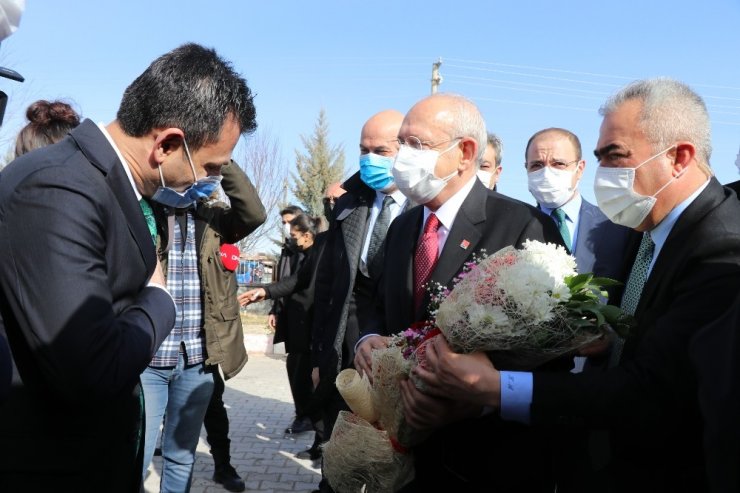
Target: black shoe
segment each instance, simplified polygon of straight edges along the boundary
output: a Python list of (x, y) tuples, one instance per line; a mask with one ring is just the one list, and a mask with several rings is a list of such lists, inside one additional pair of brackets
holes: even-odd
[(285, 434), (297, 434), (302, 433), (313, 430), (313, 425), (308, 417), (296, 417), (293, 422), (289, 427), (285, 429)]
[(216, 467), (213, 477), (213, 481), (222, 485), (227, 490), (233, 492), (241, 492), (245, 491), (246, 487), (245, 483), (230, 464), (224, 464)]
[(313, 461), (319, 460), (322, 456), (322, 450), (318, 447), (312, 447), (296, 454), (296, 458), (303, 459), (309, 459)]

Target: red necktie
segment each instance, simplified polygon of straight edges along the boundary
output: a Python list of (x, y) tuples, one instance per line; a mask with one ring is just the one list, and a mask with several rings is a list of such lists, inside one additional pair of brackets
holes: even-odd
[(414, 258), (414, 307), (417, 312), (419, 310), (425, 291), (425, 283), (427, 283), (436, 263), (438, 256), (438, 244), (437, 231), (440, 227), (440, 223), (436, 215), (433, 213), (428, 216), (424, 229), (423, 234), (417, 246)]

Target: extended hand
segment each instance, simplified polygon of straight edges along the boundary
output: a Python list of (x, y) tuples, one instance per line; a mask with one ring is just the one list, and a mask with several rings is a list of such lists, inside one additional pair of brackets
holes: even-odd
[(265, 289), (261, 288), (256, 288), (245, 292), (238, 296), (238, 301), (241, 306), (246, 306), (252, 303), (257, 302), (263, 301), (266, 297), (267, 294)]
[(268, 326), (272, 329), (274, 330), (276, 327), (276, 315), (274, 314), (269, 314), (268, 317)]
[(477, 405), (498, 408), (500, 404), (500, 380), (499, 373), (484, 352), (479, 352), (468, 354), (461, 354), (453, 352), (445, 338), (441, 335), (430, 339), (426, 352), (426, 368), (417, 365), (412, 371), (425, 385), (424, 392), (433, 396), (471, 403)]
[(358, 347), (355, 355), (354, 362), (355, 369), (361, 374), (366, 374), (372, 384), (372, 351), (376, 349), (387, 348), (387, 342), (389, 338), (377, 335), (366, 337)]

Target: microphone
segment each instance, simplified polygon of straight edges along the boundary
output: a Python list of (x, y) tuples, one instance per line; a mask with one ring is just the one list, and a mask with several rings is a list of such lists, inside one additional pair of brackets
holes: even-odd
[(234, 272), (237, 268), (239, 264), (240, 257), (240, 253), (239, 249), (236, 245), (232, 244), (222, 244), (219, 253), (222, 264), (227, 270)]

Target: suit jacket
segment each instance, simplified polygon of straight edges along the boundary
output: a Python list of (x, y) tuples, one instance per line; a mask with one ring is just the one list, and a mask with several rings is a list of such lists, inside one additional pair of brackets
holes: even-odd
[(63, 141), (22, 156), (5, 168), (0, 176), (0, 283), (3, 299), (0, 309), (16, 367), (11, 395), (0, 407), (0, 491), (86, 490), (137, 491), (141, 478), (140, 438), (142, 409), (138, 384), (139, 376), (175, 322), (175, 307), (165, 290), (146, 286), (156, 264), (155, 249), (137, 198), (120, 160), (99, 127), (87, 119)]
[[(740, 204), (735, 195), (712, 178), (706, 188), (677, 220), (662, 249), (645, 284), (635, 315), (637, 327), (626, 341), (620, 365), (604, 373), (584, 373), (576, 375), (535, 374), (532, 409), (532, 423), (586, 423), (592, 426), (607, 426), (612, 432), (612, 455), (611, 474), (617, 491), (706, 491), (707, 487), (702, 452), (702, 423), (697, 400), (697, 375), (689, 359), (689, 341), (700, 329), (713, 323), (732, 304), (740, 285)], [(714, 374), (717, 383), (734, 381), (736, 374)], [(628, 250), (634, 260), (637, 248), (636, 240)], [(702, 358), (712, 358), (712, 354), (704, 354)]]
[(632, 230), (623, 226), (618, 225), (610, 221), (599, 208), (583, 199), (580, 207), (578, 231), (575, 253), (578, 272), (583, 273), (593, 272), (596, 276), (618, 279), (622, 274), (623, 262), (627, 243), (632, 234)]
[(735, 191), (737, 193), (735, 194), (740, 194), (740, 181), (736, 181), (725, 185), (727, 187)]
[[(457, 422), (436, 431), (422, 444), (414, 449), (417, 487), (420, 491), (485, 491), (508, 492), (553, 491), (548, 455), (544, 451), (544, 439), (537, 431), (515, 423), (504, 423), (493, 414), (485, 417)], [(528, 239), (562, 244), (562, 239), (553, 221), (534, 207), (489, 190), (477, 180), (462, 204), (430, 279), (452, 288), (453, 280), (473, 254), (484, 250), (491, 254), (506, 246), (520, 247)], [(423, 206), (418, 206), (398, 217), (391, 225), (386, 240), (385, 264), (379, 292), (379, 322), (374, 323), (379, 332), (385, 335), (397, 333), (409, 327), (411, 323), (427, 317), (425, 301), (419, 313), (413, 313), (413, 258), (423, 219)], [(492, 467), (503, 473), (492, 474)]]
[[(337, 199), (333, 212), (333, 217), (326, 241), (326, 255), (322, 256), (321, 265), (317, 272), (315, 302), (318, 308), (315, 313), (313, 335), (313, 363), (319, 366), (321, 375), (333, 381), (335, 375), (342, 369), (352, 366), (357, 333), (347, 337), (347, 325), (349, 316), (356, 317), (360, 326), (364, 325), (367, 313), (373, 308), (373, 296), (377, 280), (370, 279), (360, 292), (355, 289), (362, 250), (368, 231), (368, 221), (377, 193), (362, 181), (358, 172), (344, 182), (343, 186), (347, 192)], [(410, 201), (406, 201), (405, 209), (409, 207)]]

